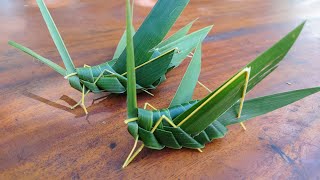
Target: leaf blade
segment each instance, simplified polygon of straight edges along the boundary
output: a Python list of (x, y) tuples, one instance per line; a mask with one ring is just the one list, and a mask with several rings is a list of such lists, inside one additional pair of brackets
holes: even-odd
[[(172, 26), (184, 9), (189, 2), (189, 0), (174, 0), (176, 1), (168, 0), (158, 0), (158, 1), (138, 30), (135, 35), (133, 39), (134, 39), (134, 43), (136, 66), (137, 66), (149, 60), (152, 55), (151, 49), (161, 42)], [(121, 55), (118, 60), (114, 65), (113, 68), (120, 74), (125, 72), (126, 56), (125, 50)]]
[(197, 19), (194, 20), (179, 30), (167, 39), (163, 41), (160, 43), (155, 47), (153, 48), (155, 49), (165, 46), (179, 39), (184, 37), (189, 31), (194, 23)]
[(171, 102), (169, 107), (182, 104), (192, 100), (192, 96), (194, 92), (194, 90), (198, 81), (198, 78), (200, 74), (201, 68), (201, 41), (196, 49), (193, 57), (179, 86), (176, 92), (174, 97)]
[(132, 28), (131, 30), (132, 22), (132, 16), (130, 4), (130, 0), (126, 0), (126, 33), (127, 45), (126, 52), (127, 56), (126, 57), (127, 61), (126, 65), (127, 69), (127, 80), (128, 78), (127, 85), (127, 107), (128, 115), (127, 113), (128, 118), (132, 118), (137, 117), (138, 111), (137, 103), (136, 90), (136, 84), (135, 65), (134, 46), (133, 47)]
[(283, 59), (295, 42), (299, 36), (306, 22), (305, 20), (304, 22), (297, 26), (297, 27), (276, 43), (270, 48), (264, 52), (246, 66), (243, 68), (250, 67), (251, 67), (251, 73), (247, 91), (248, 92), (254, 88), (256, 84), (260, 82), (265, 78), (264, 73), (276, 67)]
[(173, 56), (175, 53), (175, 49), (173, 49), (165, 53), (160, 56), (156, 57), (156, 58), (149, 61), (137, 67), (136, 72), (136, 83), (144, 87), (147, 87), (151, 85), (156, 81), (163, 75), (167, 72), (168, 67), (171, 61)]
[(48, 59), (47, 59), (36, 53), (30, 49), (24, 46), (13, 41), (9, 41), (8, 44), (22, 51), (38, 60), (43, 63), (47, 65), (54, 70), (63, 76), (67, 75), (66, 74), (66, 70), (57, 64)]
[(159, 48), (160, 53), (168, 51), (169, 49), (176, 48), (179, 50), (179, 53), (175, 54), (175, 56), (173, 58), (169, 68), (176, 67), (187, 57), (187, 55), (197, 47), (198, 43), (203, 41), (207, 35), (211, 30), (213, 26), (208, 26), (206, 27), (201, 29), (187, 35), (171, 43), (166, 45)]
[(67, 70), (68, 74), (76, 72), (76, 70), (72, 60), (59, 32), (43, 0), (37, 0), (38, 5), (44, 20), (47, 26), (51, 36), (54, 42), (63, 61)]
[(236, 117), (235, 109), (239, 108), (239, 103), (236, 104), (220, 117), (216, 120), (219, 120), (225, 126), (238, 123), (243, 122), (255, 117), (271, 112), (275, 110), (283, 107), (304, 98), (316, 93), (320, 91), (320, 87), (314, 87), (316, 88), (311, 88), (303, 89), (292, 91), (281, 93), (271, 95), (252, 99), (245, 101), (243, 107), (242, 116), (239, 118)]
[[(113, 61), (114, 59), (118, 59), (119, 57), (125, 49), (127, 45), (126, 42), (126, 34), (127, 34), (126, 30), (125, 30), (118, 44), (113, 57)], [(133, 26), (133, 25), (131, 26), (132, 30), (132, 34), (134, 37), (135, 31), (135, 30)], [(111, 64), (112, 66), (115, 62), (116, 61), (112, 62), (113, 64)]]

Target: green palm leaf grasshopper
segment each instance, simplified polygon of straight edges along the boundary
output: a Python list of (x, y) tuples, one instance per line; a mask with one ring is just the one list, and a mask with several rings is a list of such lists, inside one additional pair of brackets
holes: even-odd
[[(136, 77), (137, 81), (136, 88), (139, 92), (145, 92), (152, 95), (148, 90), (154, 89), (166, 79), (165, 74), (172, 69), (178, 66), (195, 48), (198, 42), (203, 40), (211, 29), (212, 25), (189, 34), (188, 33), (194, 22), (190, 23), (165, 40), (164, 39), (167, 34), (190, 0), (159, 0), (141, 26), (137, 32), (134, 32), (134, 28), (132, 24), (130, 26), (132, 33), (134, 43), (136, 64), (135, 68), (137, 72)], [(7, 42), (12, 46), (30, 55), (41, 62), (47, 65), (67, 79), (72, 87), (82, 93), (82, 99), (71, 109), (81, 105), (87, 115), (87, 112), (84, 101), (86, 95), (91, 92), (96, 93), (106, 92), (113, 93), (125, 93), (127, 90), (126, 85), (127, 81), (126, 72), (126, 32), (122, 37), (115, 52), (113, 59), (99, 65), (93, 66), (84, 65), (84, 67), (76, 68), (72, 60), (56, 26), (43, 0), (37, 0), (41, 13), (48, 28), (51, 36), (64, 63), (65, 69), (48, 59), (41, 56), (30, 49), (12, 41)], [(176, 52), (172, 49), (178, 49)]]
[[(134, 146), (124, 163), (123, 168), (129, 165), (144, 147), (152, 149), (160, 150), (166, 147), (175, 149), (186, 148), (196, 149), (201, 152), (205, 145), (215, 139), (224, 137), (228, 131), (226, 126), (233, 124), (240, 123), (245, 130), (243, 122), (255, 117), (272, 111), (287, 105), (315, 93), (320, 91), (320, 87), (298, 90), (245, 100), (245, 95), (267, 76), (277, 68), (279, 63), (285, 56), (296, 40), (304, 26), (305, 22), (301, 24), (270, 48), (259, 56), (228, 80), (224, 84), (214, 91), (211, 91), (202, 84), (200, 84), (211, 92), (201, 100), (192, 100), (191, 98), (200, 73), (201, 61), (201, 44), (199, 42), (189, 66), (184, 77), (180, 85), (175, 96), (172, 101), (170, 107), (163, 109), (157, 109), (153, 106), (147, 103), (143, 109), (137, 107), (137, 101), (135, 83), (135, 61), (133, 41), (130, 35), (132, 33), (129, 27), (132, 21), (130, 10), (130, 1), (126, 0), (127, 4), (127, 41), (128, 47), (127, 51), (128, 93), (127, 99), (128, 119), (124, 121), (128, 126), (128, 130), (135, 140)], [(137, 144), (139, 140), (143, 143), (138, 149)], [(146, 110), (149, 105), (153, 110)]]

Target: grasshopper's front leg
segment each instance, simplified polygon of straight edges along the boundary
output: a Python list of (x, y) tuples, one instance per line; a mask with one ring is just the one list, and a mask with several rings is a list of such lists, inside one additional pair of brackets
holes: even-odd
[[(142, 150), (144, 148), (144, 144), (143, 144), (138, 148), (136, 152), (133, 151), (137, 148), (136, 147), (139, 137), (138, 136), (135, 140), (134, 146), (133, 147), (131, 151), (123, 165), (122, 168), (124, 168), (130, 164), (134, 159)], [(154, 133), (157, 128), (163, 120), (167, 121), (172, 127), (177, 128), (177, 126), (173, 123), (174, 122), (167, 117), (168, 116), (162, 115), (159, 120), (158, 120), (153, 128), (152, 127), (151, 133)], [(135, 121), (133, 117), (133, 119), (129, 119), (124, 122), (126, 123), (136, 121), (137, 119)]]
[(153, 110), (157, 110), (157, 108), (156, 108), (149, 103), (147, 101), (144, 105), (144, 109), (147, 109), (148, 106), (152, 108)]
[[(85, 87), (83, 84), (82, 89), (82, 97), (80, 101), (75, 105), (69, 108), (73, 109), (80, 105), (81, 105), (84, 110), (85, 114), (88, 114), (87, 110), (85, 106), (84, 99), (86, 95), (91, 91), (89, 89), (86, 93), (85, 91)], [(64, 78), (67, 79), (72, 76), (76, 76), (77, 75), (76, 71), (75, 73), (72, 73), (65, 76)]]
[[(135, 140), (134, 146), (133, 147), (131, 151), (123, 165), (122, 168), (124, 168), (130, 164), (134, 159), (142, 150), (144, 148), (144, 144), (143, 144), (139, 147), (135, 153), (133, 153), (136, 148), (137, 143), (139, 138), (137, 137)], [(163, 120), (167, 121), (172, 127), (177, 128), (178, 126), (174, 124), (174, 122), (165, 115), (162, 115), (156, 123), (154, 127), (152, 128), (151, 133), (154, 133), (157, 128)], [(156, 108), (149, 103), (146, 102), (144, 106), (144, 109), (147, 109), (148, 106), (152, 108), (153, 110), (157, 110)], [(130, 122), (133, 122), (139, 119), (137, 118), (130, 118), (132, 119), (128, 119), (124, 122), (127, 124)], [(200, 148), (196, 149), (200, 152), (202, 152), (202, 150)]]
[[(85, 106), (85, 97), (88, 93), (89, 95), (90, 90), (87, 90), (85, 93), (85, 87), (83, 84), (82, 93), (82, 97), (80, 101), (78, 103), (71, 107), (71, 109), (75, 109), (77, 106), (81, 105), (81, 106), (84, 110), (87, 115), (88, 113), (88, 112)], [(114, 73), (106, 69), (104, 69), (99, 75), (97, 79), (94, 82), (95, 85), (98, 82), (105, 72), (108, 72), (112, 74)], [(91, 66), (85, 65), (83, 66), (85, 67), (89, 67)]]
[[(134, 152), (134, 151), (136, 148), (139, 138), (140, 137), (136, 137), (133, 148), (132, 149), (124, 163), (122, 167), (123, 168), (125, 168), (141, 151), (144, 147), (144, 144), (141, 145), (135, 153)], [(146, 102), (144, 106), (144, 109), (147, 109), (148, 106), (152, 108), (154, 110), (158, 110), (155, 107), (150, 104), (151, 103)], [(127, 124), (130, 122), (133, 122), (138, 120), (138, 118), (130, 118), (132, 119), (128, 119), (124, 121), (126, 125)]]
[(83, 86), (82, 91), (82, 96), (80, 100), (79, 102), (78, 100), (78, 103), (71, 107), (69, 108), (74, 109), (78, 106), (79, 106), (80, 104), (83, 109), (86, 115), (87, 113), (88, 115), (88, 112), (85, 105), (85, 97), (90, 91), (89, 89), (86, 93), (85, 90), (85, 86)]
[[(75, 109), (77, 106), (81, 105), (81, 106), (84, 110), (85, 114), (88, 114), (88, 112), (85, 105), (85, 97), (88, 93), (89, 95), (90, 90), (87, 90), (85, 93), (85, 87), (83, 84), (82, 91), (82, 96), (80, 100), (79, 99), (78, 103), (71, 107), (71, 109)], [(76, 75), (78, 74), (76, 73), (72, 73), (74, 74), (71, 74), (67, 76), (65, 76), (66, 79), (71, 76)], [(106, 71), (104, 71), (99, 75), (99, 80), (101, 77), (105, 72)], [(91, 66), (84, 64), (85, 69), (86, 68), (90, 68)], [(96, 81), (93, 83), (96, 84)]]

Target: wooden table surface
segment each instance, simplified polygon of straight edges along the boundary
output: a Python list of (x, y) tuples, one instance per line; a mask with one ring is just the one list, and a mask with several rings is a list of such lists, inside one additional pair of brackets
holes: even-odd
[[(159, 151), (145, 149), (124, 171), (121, 167), (133, 144), (133, 139), (129, 134), (123, 121), (126, 116), (126, 97), (122, 95), (115, 95), (93, 102), (93, 99), (104, 96), (104, 94), (90, 95), (86, 98), (90, 116), (86, 117), (81, 107), (71, 111), (68, 107), (80, 99), (80, 93), (72, 89), (63, 77), (26, 55), (7, 45), (7, 40), (14, 40), (27, 46), (44, 56), (63, 65), (38, 9), (33, 0), (3, 0), (0, 7), (0, 160), (0, 179), (107, 179), (129, 179), (133, 178), (152, 179), (186, 179), (193, 178), (212, 179), (320, 179), (320, 93), (312, 96), (276, 111), (254, 119), (246, 123), (248, 130), (244, 132), (238, 125), (230, 126), (228, 135), (207, 145), (203, 153), (187, 149), (177, 150), (167, 149)], [(253, 97), (302, 88), (320, 86), (320, 0), (295, 1), (291, 0), (250, 1), (232, 0), (192, 0), (170, 33), (199, 17), (192, 31), (215, 23), (215, 26), (203, 43), (203, 63), (200, 80), (210, 88), (216, 88), (238, 70), (304, 20), (308, 21), (299, 39), (278, 69), (251, 92), (249, 96)], [(99, 64), (112, 57), (118, 41), (124, 29), (125, 17), (124, 1), (84, 0), (50, 0), (48, 4), (53, 17), (63, 37), (76, 66)], [(183, 65), (168, 74), (168, 80), (153, 91), (155, 98), (142, 93), (138, 96), (140, 108), (146, 100), (158, 107), (166, 107), (170, 102), (188, 64), (188, 59)], [(136, 0), (135, 6), (134, 23), (138, 28), (152, 7), (154, 0)], [(203, 88), (197, 87), (194, 98), (204, 97), (207, 93)]]

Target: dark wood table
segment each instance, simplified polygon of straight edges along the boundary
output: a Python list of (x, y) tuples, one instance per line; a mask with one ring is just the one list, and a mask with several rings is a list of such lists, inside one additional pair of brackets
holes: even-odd
[[(63, 77), (24, 54), (7, 45), (7, 40), (14, 40), (23, 44), (61, 65), (63, 64), (52, 41), (38, 9), (32, 0), (1, 1), (0, 12), (0, 139), (0, 179), (104, 179), (108, 178), (117, 179), (141, 178), (146, 179), (187, 179), (191, 178), (214, 179), (320, 179), (320, 94), (314, 95), (284, 108), (252, 120), (246, 123), (248, 130), (244, 131), (237, 125), (231, 126), (229, 134), (223, 139), (217, 140), (207, 145), (203, 153), (186, 149), (178, 150), (167, 149), (159, 151), (145, 149), (124, 171), (121, 167), (134, 142), (123, 122), (126, 116), (126, 97), (122, 95), (113, 95), (93, 102), (93, 99), (104, 96), (104, 94), (92, 95), (87, 96), (87, 104), (90, 114), (86, 117), (81, 107), (71, 111), (68, 107), (80, 99), (80, 93), (72, 89)], [(299, 1), (285, 0), (260, 1), (256, 0), (244, 1), (192, 0), (176, 24), (171, 33), (194, 19), (199, 17), (192, 31), (214, 23), (216, 25), (204, 42), (202, 71), (200, 80), (210, 88), (215, 89), (242, 67), (304, 20), (308, 21), (299, 39), (278, 69), (251, 92), (248, 98), (280, 92), (320, 85), (320, 0)], [(47, 4), (77, 66), (98, 64), (112, 58), (117, 43), (124, 29), (125, 17), (124, 1), (86, 0), (54, 0)], [(146, 100), (158, 107), (166, 107), (170, 102), (187, 66), (188, 59), (183, 65), (168, 74), (168, 80), (153, 92), (154, 98), (144, 94), (139, 95), (140, 108)], [(134, 18), (134, 23), (137, 28), (150, 10), (154, 0), (136, 0)], [(204, 97), (207, 93), (205, 89), (197, 87), (194, 98)]]

